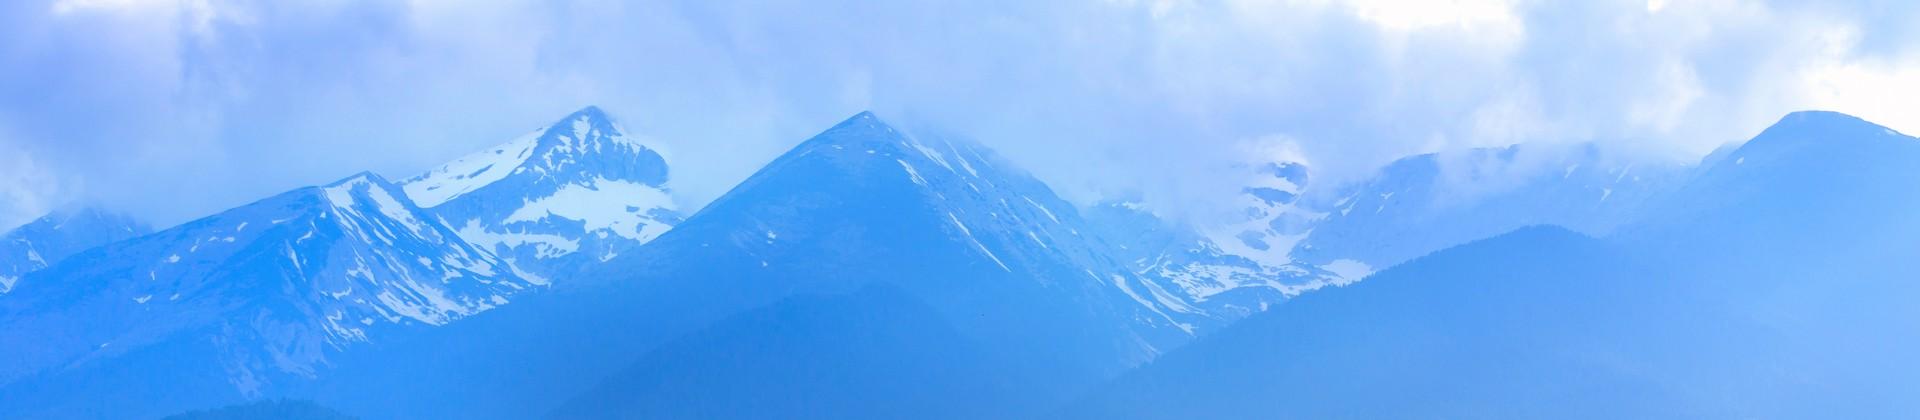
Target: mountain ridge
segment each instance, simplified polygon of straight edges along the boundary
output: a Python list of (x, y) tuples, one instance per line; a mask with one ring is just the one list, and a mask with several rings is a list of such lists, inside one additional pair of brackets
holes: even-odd
[(151, 233), (153, 228), (128, 216), (96, 207), (86, 206), (81, 208), (57, 210), (20, 226), (0, 233), (0, 296), (10, 292), (20, 277), (57, 263), (71, 255), (102, 245)]
[[(535, 286), (506, 272), (505, 265), (463, 241), (401, 194), (399, 188), (377, 175), (364, 172), (325, 185), (300, 188), (155, 233), (104, 246), (28, 276), (19, 289), (0, 302), (0, 344), (22, 352), (0, 363), (0, 413), (18, 413), (25, 401), (71, 387), (96, 390), (65, 396), (79, 399), (122, 386), (142, 388), (154, 385), (125, 381), (218, 372), (217, 377), (204, 379), (198, 394), (153, 401), (130, 401), (107, 417), (159, 415), (192, 407), (203, 398), (259, 396), (324, 375), (339, 351), (367, 343), (385, 331), (443, 324), (507, 303), (506, 297)], [(129, 370), (146, 374), (111, 380)]]

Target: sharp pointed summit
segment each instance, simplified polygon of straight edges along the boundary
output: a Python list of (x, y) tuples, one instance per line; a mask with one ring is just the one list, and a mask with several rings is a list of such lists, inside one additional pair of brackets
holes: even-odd
[(942, 166), (950, 164), (945, 153), (960, 153), (963, 149), (974, 149), (964, 141), (950, 142), (943, 138), (918, 138), (892, 126), (870, 111), (863, 111), (842, 121), (791, 149), (760, 172), (766, 172), (796, 161), (818, 159), (848, 168), (880, 162), (889, 164), (880, 166), (891, 168), (893, 161), (909, 161), (923, 159), (934, 159)]
[(610, 121), (610, 119), (604, 111), (598, 105), (588, 105), (580, 109), (569, 115), (567, 119), (584, 118), (600, 121)]
[(1038, 180), (970, 140), (921, 135), (896, 128), (864, 111), (801, 143), (652, 245), (634, 260), (616, 261), (610, 272), (644, 272), (674, 284), (698, 278), (698, 287), (770, 299), (793, 294), (855, 290), (873, 284), (885, 284), (924, 301), (952, 322), (960, 332), (990, 347), (1042, 359), (1068, 376), (1110, 373), (1150, 358), (1159, 348), (1176, 346), (1213, 321), (1162, 284), (1145, 281), (1110, 258), (1099, 243), (1081, 232), (1087, 228), (1076, 209)]
[(459, 232), (461, 236), (511, 262), (523, 275), (543, 281), (572, 275), (588, 264), (610, 259), (660, 235), (681, 219), (667, 186), (668, 166), (655, 141), (631, 134), (596, 106), (585, 107), (552, 124), (504, 144), (467, 156), (404, 182), (407, 195)]

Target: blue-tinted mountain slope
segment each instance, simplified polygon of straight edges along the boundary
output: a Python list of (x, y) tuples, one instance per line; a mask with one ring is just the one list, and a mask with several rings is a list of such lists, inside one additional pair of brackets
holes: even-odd
[(1908, 418), (1920, 412), (1920, 405), (1902, 396), (1920, 392), (1920, 315), (1909, 304), (1920, 296), (1915, 282), (1920, 203), (1908, 190), (1919, 181), (1920, 141), (1852, 117), (1823, 111), (1791, 114), (1751, 141), (1716, 157), (1673, 193), (1647, 201), (1641, 216), (1603, 243), (1553, 229), (1530, 229), (1436, 253), (1375, 275), (1361, 284), (1301, 297), (1156, 361), (1089, 397), (1072, 414), (1085, 417), (1208, 418), (1442, 417), (1459, 418)]
[[(149, 235), (96, 248), (29, 275), (0, 306), (0, 348), (10, 349), (10, 356), (0, 361), (0, 417), (38, 417), (64, 413), (93, 413), (82, 417), (158, 416), (195, 407), (216, 406), (242, 398), (270, 395), (326, 374), (338, 352), (376, 339), (386, 332), (448, 322), (507, 303), (508, 296), (534, 286), (515, 276), (489, 254), (471, 246), (412, 203), (393, 185), (373, 174), (362, 174), (325, 186), (299, 189)], [(98, 404), (101, 395), (121, 395), (114, 404)]]
[(7, 293), (21, 276), (57, 263), (69, 256), (90, 248), (150, 233), (150, 227), (127, 216), (89, 207), (54, 212), (0, 235), (0, 294)]
[(552, 418), (576, 419), (587, 418), (837, 418), (1000, 418), (1034, 409), (1035, 397), (1026, 387), (1034, 380), (1004, 367), (1012, 365), (968, 339), (917, 297), (877, 284), (847, 295), (797, 296), (728, 319), (646, 353), (635, 363), (553, 413)]
[(1382, 272), (1354, 285), (1304, 295), (1178, 350), (1092, 394), (1067, 414), (1079, 418), (1642, 418), (1688, 415), (1694, 407), (1676, 402), (1669, 369), (1700, 354), (1664, 352), (1660, 345), (1686, 346), (1697, 339), (1676, 340), (1675, 331), (1705, 322), (1672, 294), (1672, 278), (1601, 242), (1558, 228), (1539, 226), (1449, 249)]
[(1665, 195), (1688, 176), (1685, 168), (1619, 160), (1592, 146), (1517, 145), (1504, 148), (1476, 149), (1458, 153), (1416, 155), (1395, 161), (1368, 180), (1330, 193), (1331, 201), (1321, 205), (1325, 213), (1293, 251), (1294, 258), (1317, 266), (1343, 260), (1358, 262), (1377, 270), (1444, 248), (1510, 231), (1519, 227), (1543, 224), (1562, 226), (1588, 235), (1605, 236), (1621, 226), (1641, 219), (1650, 200)]

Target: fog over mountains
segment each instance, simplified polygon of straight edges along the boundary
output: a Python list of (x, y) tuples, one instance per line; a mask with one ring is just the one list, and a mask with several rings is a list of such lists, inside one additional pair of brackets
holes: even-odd
[(1920, 247), (1911, 215), (1920, 141), (1847, 115), (1825, 112), (1793, 113), (1729, 154), (1710, 159), (1667, 193), (1653, 197), (1611, 235), (1597, 238), (1558, 227), (1530, 227), (1425, 255), (1344, 289), (1311, 294), (1243, 321), (1121, 377), (1064, 412), (1088, 418), (1463, 417), (1536, 418), (1902, 418), (1920, 411), (1904, 394), (1920, 386), (1912, 378), (1920, 363), (1911, 352), (1920, 341), (1911, 306)]
[(1405, 157), (1356, 182), (1326, 182), (1307, 161), (1250, 164), (1236, 198), (1244, 210), (1212, 220), (1163, 217), (1125, 195), (1080, 206), (973, 138), (909, 131), (864, 111), (803, 140), (702, 209), (682, 209), (671, 199), (670, 140), (650, 138), (591, 105), (532, 132), (397, 182), (369, 172), (294, 190), (158, 231), (108, 209), (67, 209), (0, 235), (0, 392), (0, 418), (156, 418), (174, 414), (288, 410), (378, 418), (1568, 418), (1904, 418), (1920, 412), (1904, 395), (1920, 389), (1920, 334), (1907, 303), (1920, 295), (1907, 279), (1920, 278), (1920, 140), (1838, 112), (1788, 114), (1753, 139), (1688, 166), (1617, 160), (1591, 146), (1522, 145)]

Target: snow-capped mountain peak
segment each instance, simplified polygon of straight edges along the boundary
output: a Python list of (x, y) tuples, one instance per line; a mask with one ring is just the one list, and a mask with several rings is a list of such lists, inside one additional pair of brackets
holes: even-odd
[(543, 279), (571, 275), (588, 263), (610, 259), (665, 232), (680, 219), (667, 185), (669, 169), (657, 143), (629, 133), (598, 107), (585, 107), (552, 124), (498, 146), (477, 152), (404, 182), (407, 195), (471, 241), (503, 257), (528, 278)]
[(590, 106), (573, 113), (553, 124), (533, 131), (501, 145), (468, 155), (404, 182), (407, 194), (423, 207), (432, 208), (499, 183), (517, 175), (563, 181), (591, 170), (603, 172), (607, 178), (635, 182), (658, 188), (667, 182), (666, 164), (661, 147), (654, 141), (631, 135), (598, 107)]
[(644, 148), (660, 151), (659, 145), (642, 138), (628, 135), (626, 130), (596, 106), (588, 106), (570, 115), (545, 131), (551, 136), (552, 142), (543, 142), (543, 146), (565, 149), (576, 148), (598, 150), (609, 147)]

